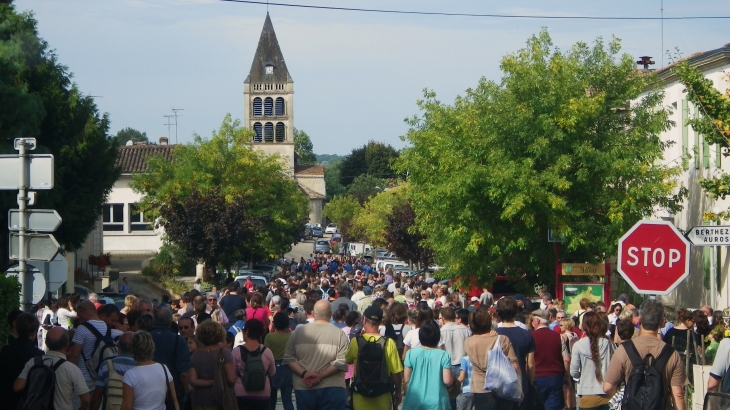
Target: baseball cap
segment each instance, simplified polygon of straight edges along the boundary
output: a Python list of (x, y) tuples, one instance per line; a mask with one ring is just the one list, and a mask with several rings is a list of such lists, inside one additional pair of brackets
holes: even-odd
[(373, 321), (378, 322), (382, 321), (383, 317), (383, 310), (375, 306), (371, 306), (367, 308), (366, 309), (363, 316), (368, 319)]
[(545, 311), (547, 310), (540, 309), (538, 309), (532, 312), (533, 315), (545, 320), (549, 320), (549, 312)]
[(479, 298), (475, 296), (474, 295), (471, 299), (472, 303), (473, 302), (479, 301)]

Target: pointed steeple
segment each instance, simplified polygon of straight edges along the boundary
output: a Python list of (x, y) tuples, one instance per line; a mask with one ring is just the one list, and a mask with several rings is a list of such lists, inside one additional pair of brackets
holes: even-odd
[[(250, 71), (245, 83), (282, 83), (293, 82), (290, 76), (273, 27), (268, 11)], [(271, 67), (267, 71), (267, 66)]]

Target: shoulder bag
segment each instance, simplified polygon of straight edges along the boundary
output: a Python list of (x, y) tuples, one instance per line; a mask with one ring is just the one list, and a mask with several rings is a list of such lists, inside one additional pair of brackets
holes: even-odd
[(226, 374), (225, 364), (225, 360), (222, 353), (223, 349), (220, 347), (215, 371), (214, 374), (212, 395), (215, 402), (221, 409), (236, 409), (238, 406), (236, 397), (232, 388), (229, 384)]
[(503, 353), (501, 342), (501, 335), (497, 337), (492, 349), (487, 352), (487, 369), (486, 369), (484, 390), (491, 391), (495, 397), (517, 402), (522, 401), (522, 390), (520, 378), (508, 357)]

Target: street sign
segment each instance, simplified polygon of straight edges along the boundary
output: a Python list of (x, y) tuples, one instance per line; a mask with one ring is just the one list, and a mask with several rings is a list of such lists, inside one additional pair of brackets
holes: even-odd
[(573, 275), (578, 276), (592, 275), (601, 276), (605, 275), (605, 264), (572, 263), (562, 263), (562, 275), (567, 275), (569, 276)]
[[(25, 260), (38, 261), (52, 261), (60, 249), (60, 245), (51, 234), (26, 234), (25, 237), (27, 253)], [(20, 241), (20, 234), (11, 232), (9, 244), (9, 259), (21, 260)]]
[[(56, 210), (48, 209), (25, 209), (26, 221), (26, 230), (37, 232), (53, 232), (60, 226), (62, 219)], [(20, 210), (16, 209), (11, 209), (8, 213), (8, 229), (11, 231), (20, 231)]]
[[(26, 188), (32, 190), (52, 189), (54, 184), (54, 159), (52, 154), (37, 154), (35, 155), (27, 155), (25, 163), (27, 179), (26, 184)], [(0, 186), (0, 190), (15, 190), (19, 189), (19, 185), (21, 164), (21, 158), (17, 155), (0, 155)]]
[(672, 223), (665, 221), (639, 221), (619, 240), (618, 249), (618, 271), (638, 294), (667, 295), (681, 282), (689, 275), (690, 243), (677, 229)]
[(730, 226), (697, 226), (690, 229), (687, 233), (687, 239), (695, 246), (703, 247), (708, 246), (730, 246)]
[(47, 280), (47, 287), (46, 292), (56, 292), (67, 280), (69, 272), (68, 263), (63, 255), (57, 254), (53, 260), (49, 262), (33, 262), (33, 266), (37, 267)]
[(561, 233), (554, 229), (550, 228), (548, 228), (548, 242), (564, 242), (564, 238)]
[[(25, 284), (32, 284), (32, 293), (30, 296), (31, 303), (38, 303), (44, 297), (46, 290), (46, 281), (44, 275), (37, 269), (30, 265), (27, 265), (27, 270), (25, 274), (26, 279)], [(19, 273), (19, 266), (15, 265), (7, 270), (7, 276), (13, 276), (18, 277)], [(31, 288), (29, 285), (28, 288)]]

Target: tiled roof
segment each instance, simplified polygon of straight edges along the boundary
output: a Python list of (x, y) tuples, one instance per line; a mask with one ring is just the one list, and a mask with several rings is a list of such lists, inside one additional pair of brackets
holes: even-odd
[(119, 147), (116, 162), (116, 166), (121, 168), (122, 174), (127, 174), (142, 173), (147, 171), (146, 159), (154, 155), (160, 155), (171, 162), (174, 145), (133, 145), (131, 146), (123, 146)]
[(323, 199), (326, 197), (325, 196), (305, 186), (301, 185), (299, 185), (300, 189), (306, 194), (309, 199)]
[(321, 165), (295, 165), (295, 175), (319, 175), (324, 176), (324, 167)]

